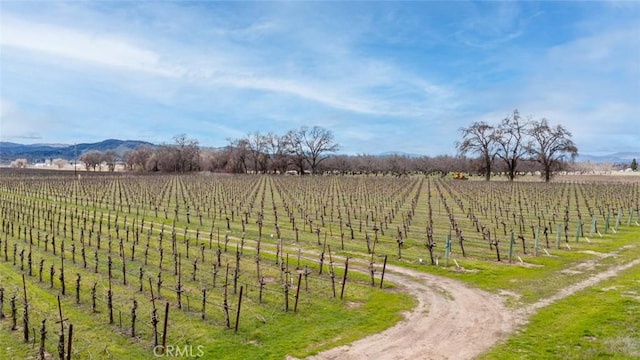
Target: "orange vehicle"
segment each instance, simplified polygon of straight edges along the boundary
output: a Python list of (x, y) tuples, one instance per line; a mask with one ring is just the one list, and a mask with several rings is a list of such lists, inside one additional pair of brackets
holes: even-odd
[(453, 175), (453, 179), (456, 180), (465, 180), (469, 179), (463, 174), (465, 173), (459, 172), (454, 172)]

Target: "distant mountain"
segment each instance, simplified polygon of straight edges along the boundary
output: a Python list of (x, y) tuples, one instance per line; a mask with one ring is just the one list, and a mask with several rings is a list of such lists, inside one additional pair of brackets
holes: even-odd
[(26, 158), (30, 163), (39, 162), (43, 162), (48, 159), (60, 158), (70, 160), (81, 156), (84, 152), (91, 151), (98, 151), (103, 152), (111, 150), (121, 157), (128, 151), (142, 145), (156, 146), (154, 144), (147, 142), (135, 140), (124, 140), (108, 139), (103, 141), (95, 143), (84, 143), (75, 145), (57, 144), (36, 144), (26, 145), (8, 142), (0, 142), (0, 163), (7, 163), (20, 158)]
[(639, 151), (621, 152), (614, 153), (605, 155), (598, 155), (580, 154), (576, 159), (576, 161), (581, 162), (604, 163), (621, 164), (629, 164), (634, 158), (638, 161), (640, 161), (640, 149)]

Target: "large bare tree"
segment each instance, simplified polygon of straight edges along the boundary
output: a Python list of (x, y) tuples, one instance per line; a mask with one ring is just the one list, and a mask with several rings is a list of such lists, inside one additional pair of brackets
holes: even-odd
[(102, 153), (98, 151), (92, 150), (93, 151), (88, 151), (84, 153), (81, 155), (79, 160), (84, 163), (85, 167), (87, 171), (91, 169), (96, 170), (96, 167), (99, 167), (102, 161)]
[(271, 132), (266, 135), (267, 147), (271, 160), (271, 166), (274, 171), (283, 174), (286, 172), (291, 162), (291, 156), (293, 153), (292, 145), (289, 137), (285, 135), (280, 136)]
[(266, 170), (268, 159), (267, 149), (268, 144), (267, 141), (267, 137), (263, 135), (256, 131), (256, 132), (248, 134), (245, 138), (246, 143), (253, 165), (253, 171), (257, 174), (261, 172), (266, 172)]
[(179, 151), (176, 147), (164, 144), (157, 147), (152, 157), (148, 161), (146, 165), (147, 169), (154, 171), (172, 172), (176, 172), (180, 171), (180, 164)]
[(112, 150), (107, 150), (106, 152), (102, 153), (101, 162), (105, 162), (107, 166), (108, 170), (112, 172), (115, 171), (115, 167), (117, 159), (117, 154)]
[(319, 164), (329, 156), (328, 153), (339, 151), (339, 145), (334, 140), (333, 134), (330, 130), (317, 126), (310, 128), (304, 126), (292, 135), (293, 140), (292, 143), (297, 155), (302, 156), (311, 169), (312, 174), (316, 174)]
[(186, 134), (180, 134), (173, 137), (177, 153), (177, 164), (175, 171), (184, 172), (196, 171), (199, 170), (199, 154), (200, 150), (198, 140), (194, 139), (189, 139)]
[(59, 169), (65, 168), (64, 167), (68, 164), (67, 160), (61, 158), (57, 158), (52, 161), (53, 162), (51, 163)]
[(249, 145), (246, 138), (240, 139), (229, 139), (229, 144), (226, 148), (227, 160), (227, 171), (231, 173), (247, 173), (247, 161), (250, 154)]
[(200, 166), (201, 170), (216, 172), (228, 170), (229, 157), (227, 153), (227, 148), (221, 149), (205, 149), (201, 150), (200, 155)]
[(532, 140), (527, 147), (528, 152), (532, 155), (532, 159), (541, 164), (543, 171), (543, 176), (546, 182), (550, 181), (553, 171), (558, 170), (563, 161), (568, 157), (572, 160), (577, 156), (578, 150), (571, 138), (572, 134), (561, 125), (554, 126), (550, 126), (546, 118), (539, 121), (532, 121), (528, 133)]
[(152, 156), (154, 152), (153, 148), (147, 145), (140, 145), (133, 150), (129, 152), (124, 155), (124, 161), (129, 170), (143, 171), (144, 170), (151, 170), (146, 167), (149, 160)]
[(301, 176), (305, 173), (306, 165), (306, 158), (299, 131), (295, 130), (289, 130), (284, 136), (286, 142), (289, 144), (291, 153), (289, 157), (292, 165)]
[(513, 113), (505, 118), (494, 132), (494, 136), (498, 149), (497, 156), (504, 161), (506, 168), (509, 180), (513, 181), (515, 177), (519, 161), (527, 155), (528, 151), (527, 135), (528, 133), (529, 121), (521, 117), (517, 109)]
[[(17, 159), (11, 162), (10, 166), (13, 168), (26, 168), (28, 164), (28, 163), (27, 159), (23, 158), (19, 158), (21, 159)], [(87, 166), (87, 170), (89, 169)]]
[(485, 180), (489, 181), (491, 176), (493, 162), (495, 158), (497, 150), (497, 145), (494, 127), (482, 121), (472, 123), (469, 127), (464, 127), (459, 130), (462, 134), (462, 141), (457, 143), (456, 146), (461, 156), (470, 153), (474, 153), (479, 155), (483, 162), (483, 171), (485, 175)]

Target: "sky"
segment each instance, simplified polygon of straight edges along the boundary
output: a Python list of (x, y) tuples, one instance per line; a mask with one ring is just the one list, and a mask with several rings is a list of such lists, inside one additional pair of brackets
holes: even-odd
[(413, 1), (409, 2), (213, 1), (44, 1), (0, 1), (0, 140), (21, 143), (88, 143), (111, 138), (170, 143), (175, 135), (184, 134), (205, 146), (219, 147), (253, 132), (283, 134), (288, 130), (317, 125), (331, 131), (343, 154), (375, 154), (394, 152), (429, 155), (455, 154), (461, 128), (480, 120), (495, 125), (516, 109), (524, 116), (565, 126), (571, 133), (580, 153), (595, 155), (640, 150), (640, 1), (567, 1), (521, 2)]

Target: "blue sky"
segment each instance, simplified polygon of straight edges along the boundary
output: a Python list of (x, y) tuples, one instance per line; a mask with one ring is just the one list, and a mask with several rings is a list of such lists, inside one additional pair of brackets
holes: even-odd
[(93, 142), (109, 138), (146, 140), (154, 143), (169, 142), (174, 135), (184, 133), (206, 146), (225, 146), (228, 140), (256, 131), (281, 133), (306, 125), (319, 125), (332, 131), (342, 148), (341, 153), (352, 154), (397, 151), (430, 155), (454, 154), (460, 128), (478, 120), (496, 124), (516, 108), (521, 114), (567, 126), (581, 153), (592, 154), (640, 150), (640, 1), (579, 2), (365, 2), (217, 2), (213, 1), (23, 2), (0, 0), (0, 140), (23, 143), (60, 143)]

